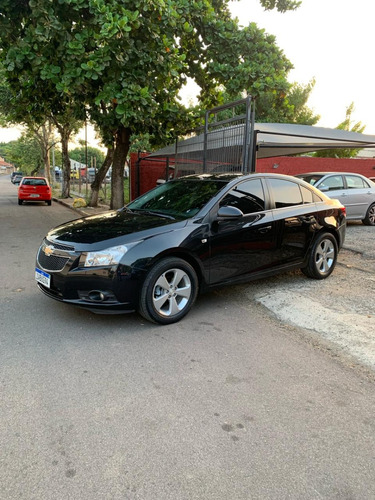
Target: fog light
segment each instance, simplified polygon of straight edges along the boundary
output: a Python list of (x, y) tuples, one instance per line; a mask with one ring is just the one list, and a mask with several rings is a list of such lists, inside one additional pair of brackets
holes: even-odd
[(108, 299), (109, 295), (108, 293), (102, 291), (96, 290), (92, 290), (94, 291), (90, 291), (88, 294), (89, 299), (96, 302), (102, 302)]

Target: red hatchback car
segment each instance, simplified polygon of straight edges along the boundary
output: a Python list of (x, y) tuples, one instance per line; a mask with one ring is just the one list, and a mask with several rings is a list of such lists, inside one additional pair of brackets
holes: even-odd
[(25, 201), (31, 201), (33, 202), (38, 201), (42, 201), (47, 203), (47, 205), (51, 205), (52, 191), (45, 177), (23, 177), (20, 183), (18, 190), (18, 204), (21, 205)]

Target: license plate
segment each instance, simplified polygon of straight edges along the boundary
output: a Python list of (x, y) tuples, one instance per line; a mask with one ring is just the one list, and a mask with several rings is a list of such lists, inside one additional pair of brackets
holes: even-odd
[(35, 268), (35, 279), (40, 283), (49, 288), (50, 286), (50, 275), (47, 273), (37, 268)]
[(41, 196), (38, 194), (30, 194), (30, 197), (35, 198), (37, 198)]

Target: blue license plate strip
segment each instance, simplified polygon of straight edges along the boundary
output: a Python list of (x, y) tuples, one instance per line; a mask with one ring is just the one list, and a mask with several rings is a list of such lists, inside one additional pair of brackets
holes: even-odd
[(51, 276), (47, 273), (43, 271), (38, 268), (35, 268), (35, 277), (36, 281), (40, 283), (49, 288), (50, 288), (50, 280)]

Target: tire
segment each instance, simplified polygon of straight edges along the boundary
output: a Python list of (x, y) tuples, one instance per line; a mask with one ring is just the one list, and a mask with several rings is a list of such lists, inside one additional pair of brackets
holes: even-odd
[(329, 233), (320, 234), (314, 243), (309, 256), (307, 266), (301, 269), (306, 276), (316, 279), (325, 279), (331, 274), (335, 267), (338, 253), (338, 246), (335, 237)]
[(366, 215), (362, 222), (364, 225), (373, 226), (375, 225), (375, 203), (371, 204), (373, 205), (370, 205), (366, 213)]
[(182, 259), (173, 257), (169, 257), (162, 260), (155, 264), (146, 277), (141, 290), (139, 305), (139, 313), (146, 319), (152, 322), (165, 325), (174, 323), (182, 319), (189, 311), (195, 302), (198, 292), (198, 279), (194, 268), (188, 263)]
[(18, 205), (22, 205), (23, 204), (23, 200), (19, 199), (18, 200)]
[(46, 202), (48, 206), (51, 206), (51, 200), (47, 200)]

